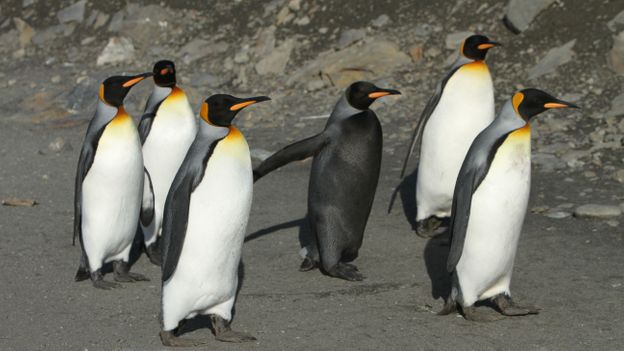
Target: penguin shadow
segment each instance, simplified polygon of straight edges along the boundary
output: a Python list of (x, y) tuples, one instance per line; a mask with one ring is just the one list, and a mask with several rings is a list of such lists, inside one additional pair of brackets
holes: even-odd
[[(197, 314), (194, 318), (182, 320), (184, 321), (180, 323), (178, 330), (176, 331), (176, 335), (180, 336), (179, 335), (192, 332), (199, 329), (205, 330), (206, 329), (210, 329), (214, 334), (214, 329), (209, 315), (201, 315)], [(238, 301), (238, 297), (241, 290), (243, 286), (245, 274), (245, 266), (243, 260), (241, 259), (238, 269), (238, 284), (235, 296), (235, 300)], [(234, 321), (236, 314), (236, 302), (235, 302), (232, 309), (230, 324)]]
[(390, 202), (391, 206), (398, 196), (400, 197), (404, 216), (413, 229), (411, 230), (416, 230), (417, 224), (416, 218), (417, 212), (416, 195), (417, 171), (417, 167), (410, 174), (403, 178), (401, 182), (397, 186), (392, 194)]
[(259, 238), (277, 231), (290, 228), (299, 227), (299, 239), (302, 244), (311, 242), (312, 241), (307, 214), (305, 217), (275, 225), (262, 229), (261, 229), (246, 236), (245, 243)]
[(452, 284), (452, 279), (451, 274), (446, 270), (447, 261), (450, 249), (450, 241), (449, 230), (446, 230), (442, 233), (429, 239), (424, 249), (423, 257), (425, 262), (426, 269), (431, 282), (431, 294), (432, 298), (437, 299), (441, 298), (445, 300), (450, 296)]

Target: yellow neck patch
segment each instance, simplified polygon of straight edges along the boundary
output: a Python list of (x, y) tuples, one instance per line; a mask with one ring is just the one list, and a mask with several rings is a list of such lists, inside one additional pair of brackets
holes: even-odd
[(529, 139), (530, 141), (531, 132), (531, 128), (529, 123), (527, 123), (521, 128), (517, 129), (511, 133), (509, 134), (508, 139), (515, 140)]

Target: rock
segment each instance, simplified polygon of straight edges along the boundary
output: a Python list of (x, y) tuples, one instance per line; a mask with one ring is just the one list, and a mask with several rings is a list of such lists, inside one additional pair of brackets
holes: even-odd
[(451, 33), (446, 36), (445, 43), (446, 48), (455, 50), (459, 48), (464, 40), (475, 33), (468, 31), (461, 31), (463, 32), (459, 32)]
[(229, 46), (226, 42), (214, 42), (212, 43), (200, 38), (197, 38), (192, 40), (183, 46), (179, 51), (179, 55), (183, 60), (186, 65), (196, 60), (207, 56), (211, 54), (222, 53), (228, 50)]
[(61, 77), (60, 75), (56, 75), (51, 78), (51, 82), (56, 84), (61, 82)]
[(110, 32), (116, 32), (120, 31), (123, 25), (123, 21), (125, 16), (123, 10), (119, 10), (115, 15), (114, 14), (110, 22), (107, 30)]
[(291, 38), (286, 40), (269, 54), (261, 59), (255, 66), (256, 72), (261, 75), (274, 74), (278, 75), (283, 74), (290, 57), (291, 53), (294, 48), (296, 43), (295, 39)]
[(37, 2), (37, 0), (23, 0), (22, 3), (22, 7), (24, 8), (29, 6)]
[(35, 30), (26, 22), (19, 18), (13, 18), (14, 23), (19, 33), (19, 41), (21, 48), (25, 47), (30, 44), (32, 39), (35, 34)]
[(255, 149), (251, 149), (250, 154), (251, 158), (257, 160), (261, 162), (265, 160), (273, 154), (273, 153), (264, 149), (257, 149), (253, 148)]
[(288, 4), (288, 8), (293, 11), (296, 12), (300, 10), (301, 8), (301, 0), (291, 0)]
[(572, 214), (568, 212), (557, 210), (550, 210), (546, 212), (543, 214), (547, 217), (555, 219), (561, 219), (570, 217)]
[(314, 79), (316, 80), (310, 80), (307, 84), (306, 89), (309, 91), (315, 91), (323, 89), (325, 87), (325, 83), (324, 81), (319, 79)]
[(607, 60), (610, 68), (615, 72), (621, 75), (624, 75), (624, 30), (617, 35), (613, 37), (613, 45), (611, 49), (608, 54)]
[(276, 41), (275, 34), (276, 26), (270, 26), (263, 29), (258, 33), (256, 42), (254, 50), (256, 55), (260, 57), (264, 57), (274, 50)]
[(108, 20), (110, 17), (110, 15), (102, 12), (99, 12), (97, 15), (93, 25), (94, 30), (95, 29), (97, 29), (105, 25)]
[(382, 39), (371, 39), (365, 41), (363, 45), (353, 46), (336, 52), (328, 51), (319, 55), (313, 60), (308, 62), (300, 69), (289, 77), (288, 84), (292, 85), (318, 78), (319, 74), (329, 84), (342, 88), (347, 86), (356, 80), (372, 80), (387, 76), (400, 66), (411, 63), (410, 56), (400, 51), (395, 43)]
[(376, 28), (380, 28), (390, 23), (390, 19), (388, 15), (384, 14), (383, 14), (371, 21), (371, 25)]
[(428, 49), (424, 52), (425, 57), (434, 58), (440, 55), (441, 54), (441, 50), (439, 48), (435, 47), (432, 47)]
[(238, 64), (243, 64), (249, 62), (249, 53), (248, 55), (249, 50), (249, 46), (245, 45), (234, 57), (234, 62)]
[(81, 41), (81, 45), (87, 45), (95, 41), (96, 39), (96, 37), (87, 37), (82, 40)]
[(79, 23), (83, 22), (85, 10), (86, 0), (81, 0), (61, 10), (57, 14), (57, 18), (61, 24), (65, 24), (71, 22), (75, 22)]
[(96, 62), (97, 66), (126, 62), (130, 61), (134, 59), (134, 53), (135, 49), (130, 39), (123, 37), (111, 37), (108, 42), (106, 46), (98, 57)]
[(363, 29), (349, 29), (342, 32), (339, 38), (336, 46), (340, 49), (343, 49), (358, 41), (362, 40), (366, 36), (366, 31)]
[(291, 21), (295, 16), (295, 15), (290, 12), (288, 7), (286, 6), (281, 9), (278, 13), (276, 17), (276, 24), (278, 25), (285, 24)]
[(423, 49), (421, 45), (415, 45), (409, 49), (409, 54), (413, 61), (416, 62), (422, 59), (423, 57)]
[(74, 88), (71, 91), (66, 98), (66, 108), (75, 111), (89, 111), (94, 109), (97, 101), (96, 97), (97, 95), (100, 82), (92, 77), (86, 77), (75, 84)]
[(618, 28), (618, 26), (624, 26), (624, 10), (623, 10), (617, 14), (612, 20), (607, 23), (607, 27), (612, 31), (615, 32)]
[(574, 212), (574, 217), (585, 218), (608, 218), (620, 216), (623, 213), (619, 206), (604, 205), (596, 204), (585, 204), (587, 205), (582, 205), (576, 208)]
[(59, 35), (64, 32), (64, 25), (55, 25), (39, 31), (36, 33), (32, 39), (33, 43), (39, 46), (43, 46), (48, 44), (54, 41), (57, 37)]
[(606, 117), (617, 117), (623, 115), (624, 115), (624, 93), (622, 93), (614, 98), (611, 103), (611, 107), (610, 110), (606, 113)]
[(300, 26), (304, 26), (308, 25), (311, 21), (309, 17), (308, 16), (304, 16), (294, 21), (295, 24)]
[(65, 140), (64, 138), (58, 137), (57, 136), (48, 146), (48, 150), (52, 151), (57, 153), (63, 151), (70, 151), (73, 149), (70, 143)]
[(529, 72), (529, 79), (534, 79), (541, 76), (555, 71), (560, 66), (572, 60), (574, 53), (572, 49), (576, 43), (576, 39), (574, 39), (561, 46), (550, 50)]
[(613, 174), (613, 179), (621, 183), (624, 183), (624, 169), (621, 169), (617, 171)]
[(619, 227), (620, 222), (616, 220), (609, 220), (605, 222), (610, 226), (616, 228), (614, 227)]
[(531, 23), (537, 15), (553, 3), (556, 0), (510, 0), (507, 5), (503, 21), (507, 28), (514, 33), (517, 34), (528, 29)]

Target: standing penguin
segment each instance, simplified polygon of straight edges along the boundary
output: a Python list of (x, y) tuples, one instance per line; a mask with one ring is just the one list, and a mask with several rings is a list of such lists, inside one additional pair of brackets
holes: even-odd
[(407, 164), (420, 134), (422, 133), (416, 189), (417, 215), (417, 225), (416, 232), (419, 236), (430, 237), (441, 224), (440, 218), (450, 217), (453, 191), (459, 169), (469, 147), (476, 135), (491, 123), (495, 118), (493, 84), (488, 67), (484, 60), (489, 49), (499, 44), (481, 35), (474, 35), (465, 39), (460, 49), (460, 56), (446, 75), (438, 84), (434, 94), (427, 104), (416, 127), (401, 173), (401, 179), (404, 175)]
[(529, 121), (534, 116), (548, 109), (556, 108), (577, 107), (570, 103), (562, 101), (542, 91), (534, 89), (526, 89), (516, 93), (503, 107), (495, 121), (479, 134), (472, 144), (462, 165), (455, 188), (451, 221), (451, 247), (446, 268), (453, 274), (452, 291), (441, 314), (448, 314), (456, 310), (458, 302), (466, 319), (478, 321), (498, 320), (500, 316), (483, 314), (476, 311), (474, 302), (491, 298), (503, 315), (515, 316), (539, 313), (537, 308), (518, 306), (511, 300), (509, 288), (517, 246), (529, 199), (531, 168), (531, 137)]
[(174, 335), (179, 323), (198, 314), (210, 316), (216, 338), (221, 341), (240, 342), (255, 340), (251, 335), (230, 330), (229, 322), (238, 284), (238, 271), (245, 231), (252, 201), (253, 181), (250, 153), (245, 137), (231, 123), (238, 112), (249, 105), (268, 100), (265, 96), (242, 99), (228, 95), (219, 94), (209, 97), (201, 106), (199, 131), (175, 177), (166, 199), (162, 235), (162, 307), (163, 329), (160, 333), (162, 343), (167, 346), (197, 346), (205, 341), (181, 339)]
[(151, 262), (157, 265), (161, 263), (160, 251), (158, 247), (165, 200), (171, 184), (187, 152), (197, 133), (197, 123), (184, 91), (176, 85), (176, 75), (174, 63), (165, 59), (156, 63), (153, 70), (155, 87), (146, 105), (145, 111), (139, 124), (139, 133), (143, 149), (144, 164), (149, 176), (146, 180), (143, 205), (140, 218), (141, 228), (143, 232), (146, 252)]
[(112, 261), (114, 270), (114, 279), (119, 282), (130, 282), (149, 279), (140, 274), (129, 272), (129, 252), (136, 232), (143, 191), (144, 171), (140, 140), (134, 123), (123, 107), (123, 100), (133, 86), (152, 74), (147, 73), (134, 76), (116, 76), (106, 79), (100, 86), (98, 103), (95, 115), (88, 127), (78, 163), (75, 185), (74, 243), (77, 236), (82, 246), (82, 257), (75, 281), (91, 279), (96, 288), (107, 289), (118, 287), (118, 283), (104, 281), (101, 269), (102, 265)]
[(335, 106), (324, 129), (320, 134), (287, 146), (270, 157), (254, 170), (255, 180), (290, 162), (313, 156), (308, 195), (308, 215), (313, 238), (311, 246), (306, 248), (306, 256), (301, 265), (301, 271), (307, 271), (320, 266), (328, 275), (346, 280), (357, 281), (365, 279), (355, 265), (348, 263), (355, 259), (361, 246), (364, 232), (373, 201), (379, 177), (383, 140), (381, 125), (375, 113), (368, 108), (378, 98), (393, 94), (400, 94), (399, 91), (380, 88), (368, 82), (356, 82), (349, 87)]

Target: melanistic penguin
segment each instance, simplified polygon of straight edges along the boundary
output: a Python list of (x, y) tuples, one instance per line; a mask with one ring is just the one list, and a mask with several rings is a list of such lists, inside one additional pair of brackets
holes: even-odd
[(114, 76), (107, 79), (101, 84), (96, 112), (88, 127), (78, 164), (75, 182), (74, 221), (74, 243), (77, 236), (80, 240), (83, 255), (75, 278), (76, 282), (90, 278), (96, 288), (107, 289), (118, 287), (118, 283), (104, 281), (101, 268), (104, 263), (113, 262), (115, 282), (130, 282), (148, 279), (139, 273), (129, 273), (129, 253), (137, 228), (143, 192), (144, 171), (140, 140), (134, 122), (124, 109), (123, 100), (133, 86), (152, 74), (146, 73), (134, 76)]
[(161, 264), (160, 250), (158, 246), (160, 234), (165, 200), (171, 184), (187, 152), (197, 133), (197, 122), (184, 91), (176, 85), (176, 74), (174, 62), (163, 60), (155, 64), (153, 70), (155, 87), (146, 105), (145, 110), (138, 127), (142, 145), (144, 164), (149, 176), (146, 180), (143, 205), (141, 213), (141, 228), (143, 232), (146, 252), (151, 262), (157, 265)]
[(231, 342), (242, 342), (256, 339), (245, 333), (232, 331), (229, 326), (238, 284), (238, 271), (245, 232), (252, 201), (253, 181), (251, 161), (248, 145), (243, 135), (231, 122), (240, 110), (255, 103), (270, 100), (264, 96), (242, 99), (228, 95), (218, 94), (210, 97), (203, 103), (200, 112), (201, 119), (197, 135), (173, 181), (166, 200), (163, 222), (162, 239), (162, 316), (163, 328), (159, 335), (165, 346), (196, 346), (206, 341), (178, 338), (175, 334), (180, 322), (198, 314), (210, 316), (216, 339)]
[(411, 142), (401, 173), (402, 178), (415, 145), (420, 138), (420, 144), (416, 191), (417, 213), (417, 224), (416, 233), (423, 237), (430, 237), (441, 223), (440, 219), (450, 216), (454, 186), (460, 168), (467, 151), (477, 134), (490, 124), (495, 118), (493, 84), (489, 69), (484, 60), (489, 49), (499, 44), (481, 35), (473, 35), (465, 39), (460, 49), (460, 55), (450, 70), (438, 84), (433, 95), (428, 102), (414, 131)]
[(517, 306), (511, 298), (509, 287), (519, 238), (529, 200), (531, 169), (531, 146), (530, 119), (548, 109), (572, 107), (576, 106), (558, 99), (542, 91), (534, 89), (526, 89), (516, 93), (505, 104), (494, 122), (478, 135), (472, 144), (463, 163), (455, 185), (451, 222), (451, 247), (446, 267), (453, 276), (452, 291), (441, 314), (448, 314), (456, 310), (458, 302), (466, 319), (478, 321), (488, 321), (501, 318), (501, 316), (479, 313), (473, 303), (490, 298), (503, 315), (513, 316), (539, 313), (537, 308)]
[(258, 179), (270, 172), (290, 162), (313, 156), (308, 195), (308, 217), (313, 238), (311, 247), (305, 247), (306, 255), (300, 269), (305, 271), (320, 267), (330, 276), (353, 281), (365, 279), (354, 264), (348, 263), (355, 259), (361, 246), (366, 225), (372, 205), (379, 177), (383, 139), (381, 126), (376, 114), (368, 108), (376, 99), (387, 95), (400, 94), (398, 90), (382, 89), (369, 82), (356, 82), (349, 86), (334, 108), (324, 130), (319, 134), (287, 146), (267, 159), (254, 170), (254, 180)]

